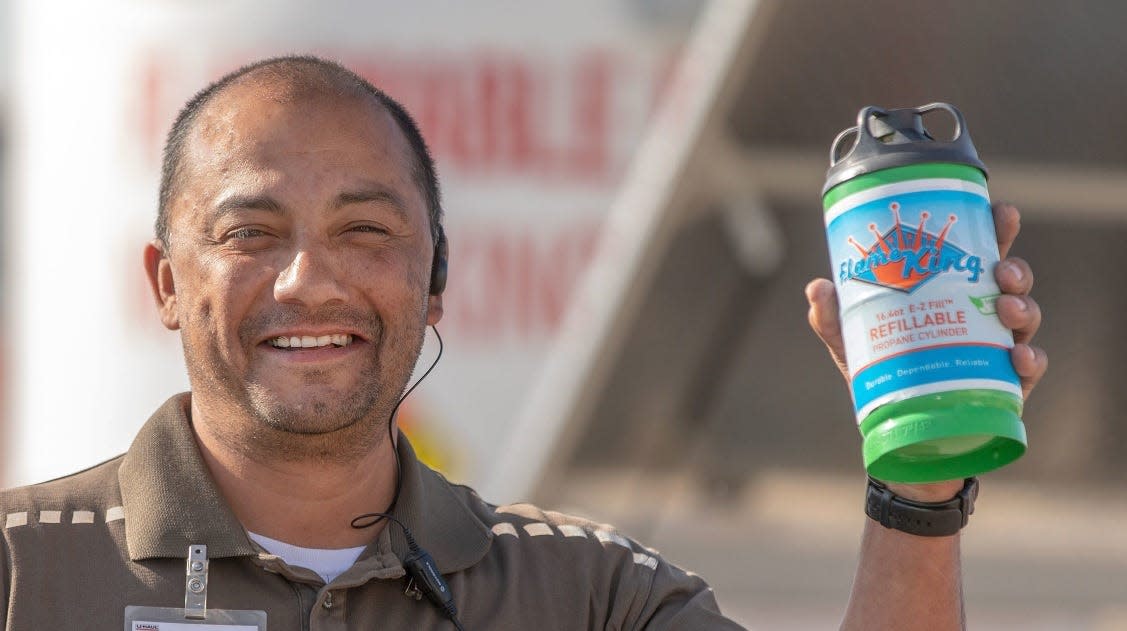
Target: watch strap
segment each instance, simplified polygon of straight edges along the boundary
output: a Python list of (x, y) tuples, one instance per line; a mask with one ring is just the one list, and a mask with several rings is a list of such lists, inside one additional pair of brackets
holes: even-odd
[(895, 494), (883, 483), (870, 476), (866, 497), (866, 514), (883, 526), (918, 536), (938, 537), (954, 535), (966, 525), (973, 510), (978, 491), (978, 482), (976, 477), (967, 478), (962, 489), (950, 500), (942, 502), (921, 502), (901, 497)]

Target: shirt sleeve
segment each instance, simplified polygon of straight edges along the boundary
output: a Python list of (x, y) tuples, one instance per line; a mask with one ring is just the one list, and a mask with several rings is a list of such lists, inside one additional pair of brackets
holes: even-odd
[[(0, 629), (8, 629), (7, 618), (8, 606), (9, 602), (10, 586), (11, 561), (6, 536), (0, 535)], [(5, 514), (0, 510), (0, 515)]]
[(721, 614), (712, 589), (701, 577), (685, 571), (654, 554), (656, 565), (653, 569), (648, 591), (636, 621), (626, 628), (648, 631), (742, 631), (743, 627)]

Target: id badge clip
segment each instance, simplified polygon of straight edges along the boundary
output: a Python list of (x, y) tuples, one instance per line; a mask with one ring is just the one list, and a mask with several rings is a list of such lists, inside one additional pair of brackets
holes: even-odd
[(206, 545), (191, 545), (188, 550), (186, 569), (184, 608), (170, 608), (139, 606), (126, 606), (124, 631), (266, 631), (266, 612), (258, 610), (227, 610), (207, 608), (208, 575), (209, 565)]

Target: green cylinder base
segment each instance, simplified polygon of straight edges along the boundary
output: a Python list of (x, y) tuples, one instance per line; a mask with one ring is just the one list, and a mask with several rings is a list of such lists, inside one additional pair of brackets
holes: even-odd
[(1020, 458), (1026, 450), (1026, 432), (1020, 417), (1022, 402), (1016, 395), (994, 390), (963, 390), (920, 396), (881, 406), (861, 422), (864, 464), (869, 474), (881, 480), (906, 483), (925, 483), (969, 477), (999, 468)]

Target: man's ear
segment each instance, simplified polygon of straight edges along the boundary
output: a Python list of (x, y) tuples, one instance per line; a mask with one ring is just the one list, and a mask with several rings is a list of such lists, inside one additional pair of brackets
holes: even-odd
[(166, 252), (166, 246), (158, 239), (154, 239), (147, 244), (144, 251), (144, 263), (146, 272), (152, 292), (157, 304), (161, 320), (165, 327), (171, 330), (177, 330), (180, 326), (177, 309), (177, 298), (171, 264)]

